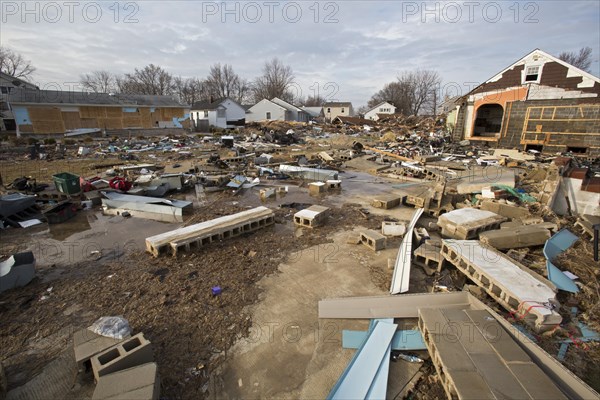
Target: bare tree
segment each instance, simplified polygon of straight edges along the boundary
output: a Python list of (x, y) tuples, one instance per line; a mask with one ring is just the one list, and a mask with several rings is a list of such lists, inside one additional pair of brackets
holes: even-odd
[(135, 69), (134, 73), (130, 74), (126, 74), (122, 77), (117, 79), (117, 86), (120, 93), (154, 95), (170, 95), (174, 93), (175, 85), (173, 76), (161, 67), (151, 64), (141, 69)]
[(36, 68), (32, 66), (31, 62), (27, 60), (20, 54), (15, 52), (7, 47), (0, 46), (0, 71), (17, 78), (25, 79), (26, 80), (30, 79), (32, 74), (35, 72)]
[(291, 67), (284, 65), (279, 59), (275, 58), (270, 61), (266, 62), (263, 68), (263, 75), (255, 79), (253, 83), (253, 93), (254, 101), (258, 102), (263, 99), (270, 99), (277, 97), (286, 100), (292, 100), (294, 96), (290, 89), (294, 79), (294, 75)]
[(252, 95), (251, 91), (252, 87), (250, 82), (244, 78), (240, 78), (237, 83), (236, 87), (234, 89), (233, 99), (235, 100), (240, 104), (246, 104), (252, 101)]
[(401, 74), (395, 82), (391, 82), (385, 85), (383, 89), (376, 93), (368, 102), (369, 107), (373, 107), (382, 102), (386, 101), (392, 104), (396, 107), (396, 112), (406, 115), (416, 115), (423, 112), (430, 112), (435, 114), (434, 107), (437, 107), (437, 94), (436, 92), (439, 88), (441, 80), (437, 72), (429, 70), (417, 70), (415, 71), (407, 71)]
[(315, 95), (317, 96), (309, 96), (304, 100), (299, 103), (307, 107), (319, 107), (323, 105), (326, 101), (327, 100), (319, 95)]
[(406, 84), (396, 81), (387, 84), (378, 92), (372, 96), (368, 103), (368, 107), (372, 108), (383, 102), (388, 102), (394, 105), (398, 113), (407, 114), (411, 114), (410, 95), (409, 97), (410, 88), (406, 87)]
[(104, 70), (98, 70), (90, 73), (84, 74), (80, 76), (80, 83), (85, 90), (90, 91), (96, 93), (111, 93), (117, 90), (117, 77), (112, 73), (108, 71)]
[(177, 76), (174, 80), (175, 93), (180, 101), (186, 104), (192, 105), (195, 102), (203, 100), (208, 100), (210, 96), (206, 82), (196, 78), (191, 78), (185, 79)]
[(413, 115), (417, 115), (423, 111), (431, 111), (426, 109), (427, 107), (431, 107), (431, 103), (436, 94), (436, 91), (439, 87), (441, 80), (438, 73), (432, 70), (417, 70), (412, 72), (405, 72), (399, 79), (400, 83), (404, 82), (408, 87), (412, 89), (410, 93), (411, 98), (412, 112)]
[(208, 77), (205, 79), (210, 93), (215, 98), (231, 97), (240, 79), (233, 70), (232, 66), (227, 64), (223, 65), (218, 63), (211, 66)]
[(568, 63), (584, 71), (591, 72), (590, 68), (591, 66), (592, 60), (591, 58), (592, 48), (588, 47), (584, 47), (579, 50), (579, 53), (573, 52), (561, 52), (558, 57), (559, 59)]

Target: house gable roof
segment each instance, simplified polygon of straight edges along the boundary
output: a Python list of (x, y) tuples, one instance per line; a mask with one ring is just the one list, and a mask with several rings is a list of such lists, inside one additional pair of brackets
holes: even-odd
[(383, 101), (378, 104), (370, 109), (366, 112), (364, 113), (366, 114), (375, 110), (381, 106), (385, 104), (388, 104), (395, 109), (397, 108), (391, 103), (387, 101)]
[(10, 102), (14, 104), (53, 104), (76, 105), (129, 106), (142, 106), (165, 107), (188, 108), (188, 106), (179, 102), (175, 98), (168, 96), (146, 95), (116, 94), (79, 92), (71, 91), (57, 91), (15, 88), (10, 95)]
[(276, 98), (271, 99), (272, 102), (281, 106), (291, 111), (303, 112), (304, 111), (300, 108), (279, 98), (275, 97)]
[(271, 106), (273, 106), (285, 111), (289, 111), (284, 107), (282, 107), (282, 106), (267, 99), (263, 99), (251, 107), (245, 112), (250, 113), (251, 113), (253, 108), (260, 104), (265, 104), (265, 103)]
[[(527, 61), (532, 58), (539, 58), (549, 60), (544, 65), (541, 75), (540, 85), (553, 86), (590, 93), (596, 93), (600, 94), (600, 79), (595, 76), (549, 54), (539, 49), (535, 49), (473, 89), (466, 96), (473, 94), (502, 89), (509, 87), (518, 87), (523, 85), (521, 75)], [(595, 84), (583, 87), (577, 86), (586, 79)]]
[(328, 102), (323, 105), (324, 108), (329, 107), (351, 107), (353, 103), (349, 102)]

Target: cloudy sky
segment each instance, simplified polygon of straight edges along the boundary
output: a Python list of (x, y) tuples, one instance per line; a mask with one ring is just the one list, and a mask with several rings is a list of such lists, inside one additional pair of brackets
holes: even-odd
[(352, 101), (355, 107), (366, 104), (371, 95), (404, 70), (420, 68), (437, 70), (448, 88), (461, 88), (465, 92), (476, 83), (482, 82), (534, 49), (539, 48), (555, 55), (562, 51), (575, 51), (587, 45), (593, 49), (592, 73), (600, 77), (600, 2), (596, 0), (584, 1), (473, 1), (469, 2), (373, 1), (241, 1), (237, 2), (173, 1), (55, 1), (29, 2), (0, 0), (0, 44), (23, 54), (37, 69), (33, 79), (43, 88), (74, 86), (82, 73), (103, 69), (122, 74), (151, 63), (160, 65), (175, 75), (205, 77), (210, 65), (218, 62), (230, 64), (239, 75), (251, 79), (259, 75), (264, 61), (277, 57), (293, 68), (297, 80), (296, 92), (303, 96), (318, 94), (329, 99)]

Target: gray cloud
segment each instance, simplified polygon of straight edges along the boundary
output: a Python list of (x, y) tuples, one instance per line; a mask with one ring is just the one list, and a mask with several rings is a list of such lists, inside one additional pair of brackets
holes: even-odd
[[(218, 62), (232, 64), (237, 73), (249, 79), (257, 76), (266, 60), (276, 56), (295, 70), (303, 96), (312, 95), (317, 88), (324, 95), (332, 95), (331, 81), (337, 85), (336, 99), (350, 100), (357, 106), (365, 104), (371, 95), (404, 70), (419, 68), (437, 69), (445, 82), (482, 82), (536, 47), (553, 54), (586, 46), (592, 47), (595, 61), (592, 66), (594, 75), (600, 75), (598, 59), (600, 52), (600, 4), (596, 1), (478, 2), (470, 16), (468, 6), (461, 2), (428, 2), (384, 1), (353, 1), (319, 2), (307, 1), (285, 2), (228, 2), (226, 6), (230, 13), (226, 13), (221, 2), (179, 1), (160, 1), (116, 2), (120, 7), (117, 15), (113, 2), (80, 2), (71, 20), (64, 2), (28, 2), (28, 10), (38, 9), (38, 23), (35, 13), (24, 14), (21, 2), (2, 1), (2, 19), (0, 27), (0, 43), (16, 50), (32, 61), (38, 69), (34, 78), (37, 82), (76, 82), (81, 74), (100, 68), (123, 73), (151, 63), (162, 65), (175, 75), (205, 77), (211, 64)], [(63, 13), (57, 17), (47, 3), (55, 3)], [(98, 9), (102, 17), (92, 22)], [(269, 16), (269, 3), (274, 12)]]

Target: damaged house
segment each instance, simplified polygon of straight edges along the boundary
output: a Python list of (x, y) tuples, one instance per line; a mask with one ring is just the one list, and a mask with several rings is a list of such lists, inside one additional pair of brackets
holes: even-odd
[[(26, 87), (13, 87), (7, 98), (7, 104), (14, 117), (14, 126), (18, 134), (60, 134), (92, 131), (130, 129), (175, 128), (181, 128), (187, 122), (189, 107), (169, 96), (93, 93), (70, 91), (39, 90)], [(10, 121), (5, 121), (5, 125), (9, 127)]]
[(245, 125), (245, 108), (235, 101), (227, 97), (215, 100), (195, 102), (191, 108), (190, 118), (196, 131), (204, 132), (208, 132), (211, 126), (224, 129), (237, 127)]
[(456, 125), (453, 134), (456, 140), (468, 139), (472, 141), (487, 142), (491, 146), (509, 148), (516, 147), (526, 150), (534, 150), (548, 152), (570, 152), (591, 158), (600, 156), (600, 79), (541, 50), (537, 49), (506, 68), (462, 97), (461, 101), (457, 102), (457, 111)]

